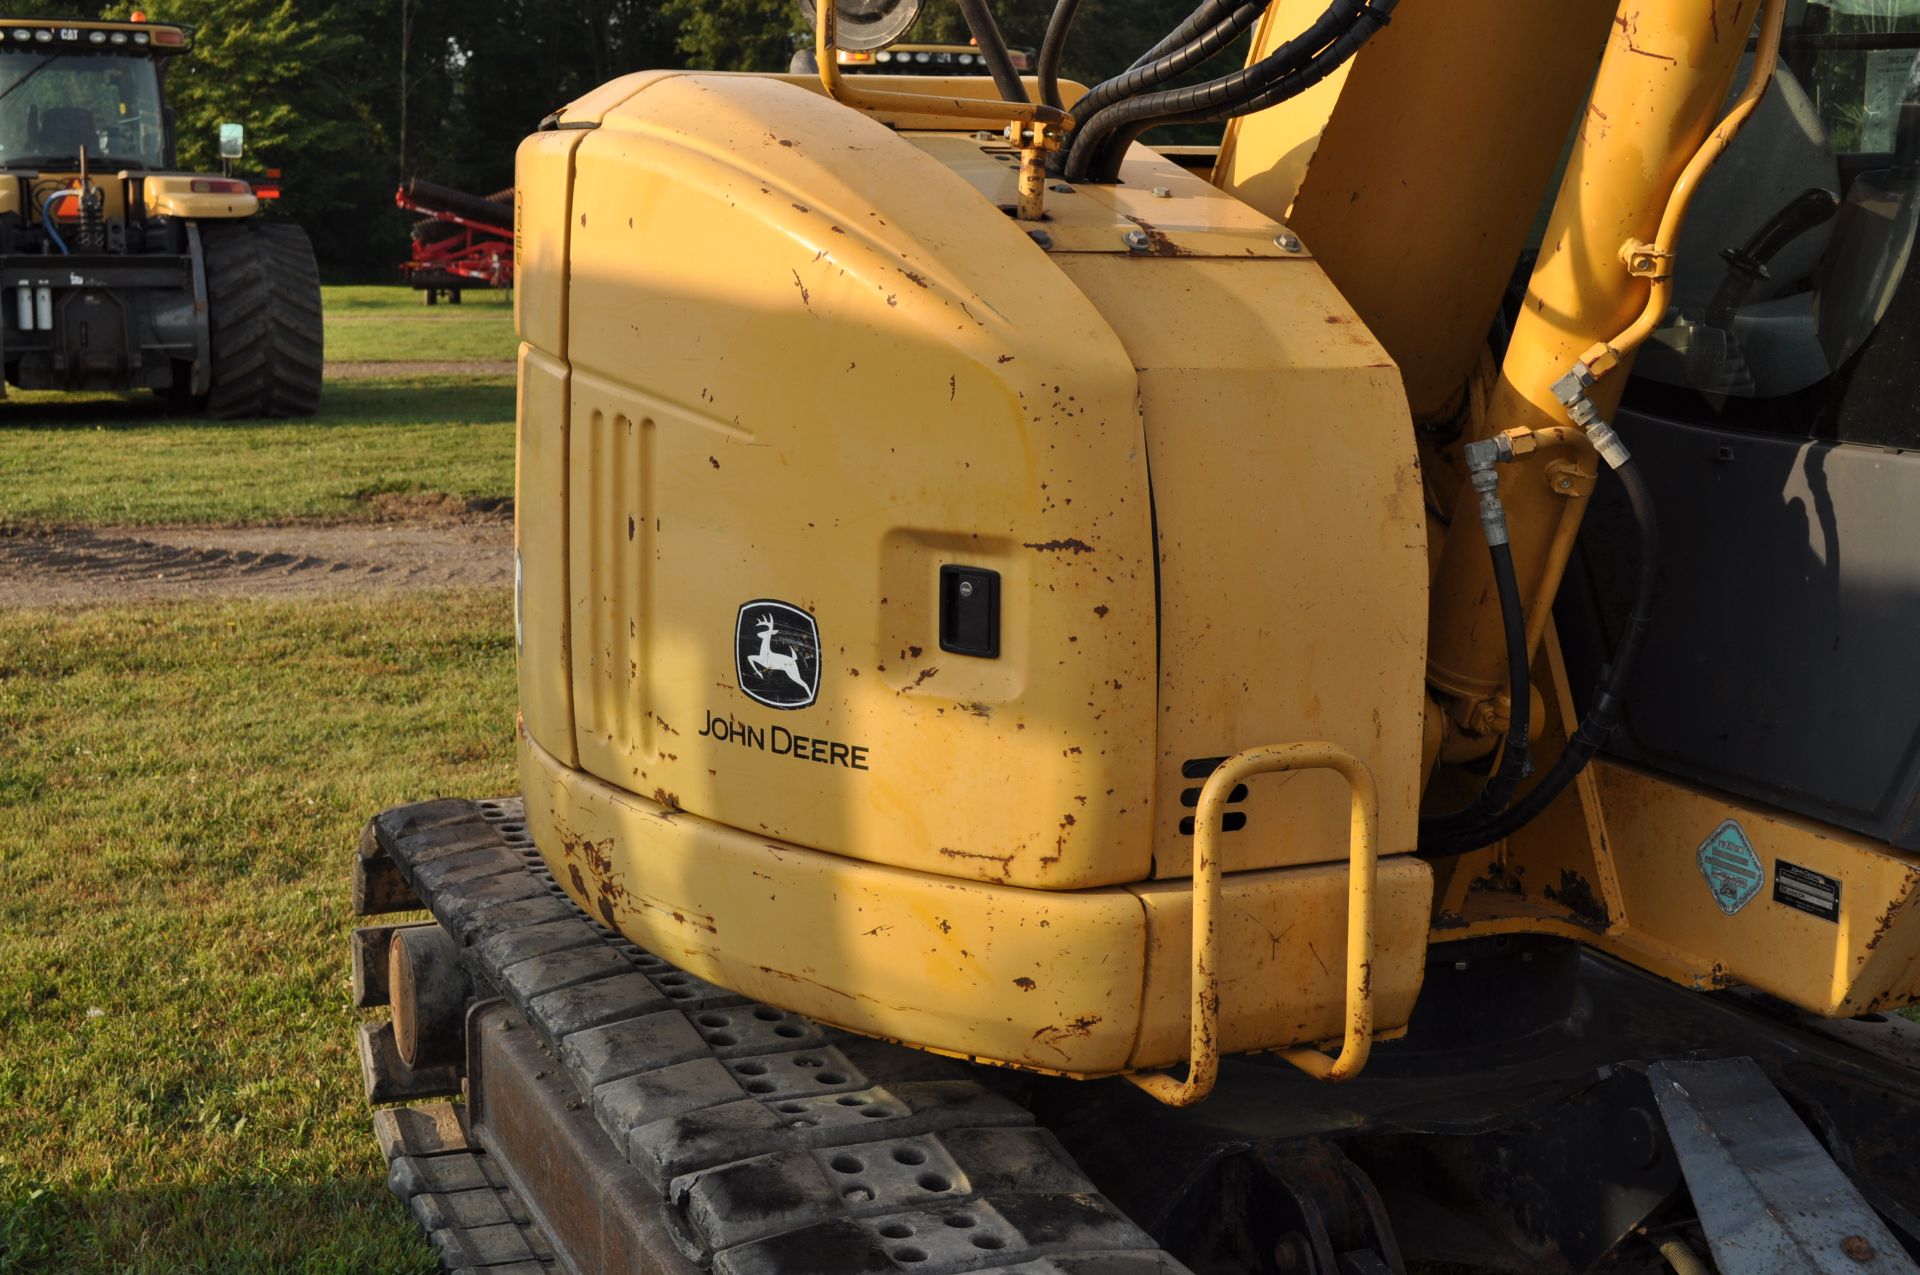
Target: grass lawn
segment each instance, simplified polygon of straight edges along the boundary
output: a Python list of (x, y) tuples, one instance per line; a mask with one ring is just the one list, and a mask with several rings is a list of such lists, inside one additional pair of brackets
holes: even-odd
[(467, 291), (461, 305), (425, 306), (421, 295), (406, 287), (324, 287), (326, 358), (331, 361), (506, 360), (514, 358), (518, 347), (513, 327), (511, 294), (505, 291)]
[(511, 790), (513, 675), (510, 601), (504, 592), (391, 595), (374, 602), (238, 603), (0, 614), (0, 1220), (0, 1270), (427, 1272), (437, 1268), (406, 1214), (388, 1195), (359, 1086), (348, 985), (348, 857), (362, 819), (382, 806), (437, 795), (485, 796)]
[(404, 286), (374, 285), (323, 286), (324, 307), (331, 316), (388, 315), (436, 320), (456, 320), (490, 315), (511, 318), (513, 299), (510, 290), (472, 290), (464, 292), (462, 305), (456, 306), (443, 302), (430, 308), (423, 301), (422, 294)]
[(464, 497), (505, 498), (512, 494), (514, 393), (511, 377), (418, 377), (328, 384), (319, 416), (301, 421), (215, 422), (196, 417), (156, 418), (150, 403), (112, 396), (14, 396), (0, 411), (0, 524), (260, 524), (291, 518), (372, 519), (380, 510), (374, 498), (387, 492), (432, 491)]

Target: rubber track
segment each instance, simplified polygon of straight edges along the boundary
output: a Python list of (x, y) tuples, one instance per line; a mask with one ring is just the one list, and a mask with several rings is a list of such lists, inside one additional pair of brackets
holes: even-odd
[(294, 225), (246, 222), (202, 228), (210, 321), (211, 381), (206, 410), (216, 418), (311, 416), (318, 409), (324, 361), (324, 336), (317, 264), (305, 231)]
[(452, 1275), (562, 1275), (551, 1242), (485, 1150), (470, 1143), (463, 1108), (444, 1103), (380, 1110), (375, 1117), (375, 1135), (390, 1165), (390, 1183)]
[[(590, 918), (555, 884), (526, 831), (520, 801), (447, 801), (390, 809), (368, 823), (361, 853), (385, 852), (435, 919), (461, 942), (480, 997), (502, 995), (526, 1019), (613, 1144), (661, 1198), (687, 1258), (718, 1275), (827, 1275), (853, 1271), (996, 1275), (1184, 1275), (1185, 1269), (1107, 1201), (1028, 1111), (979, 1083), (967, 1065), (834, 1030), (703, 981), (640, 949)], [(393, 1163), (390, 1184), (404, 1200), (418, 1192), (419, 1168), (383, 1139)]]

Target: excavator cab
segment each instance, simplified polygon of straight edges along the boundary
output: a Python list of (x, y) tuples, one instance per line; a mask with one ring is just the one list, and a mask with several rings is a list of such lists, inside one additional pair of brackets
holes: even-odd
[[(1638, 360), (1618, 426), (1634, 448), (1659, 460), (1649, 466), (1660, 516), (1674, 538), (1660, 616), (1609, 752), (1629, 762), (1757, 799), (1912, 851), (1920, 842), (1920, 683), (1905, 655), (1920, 624), (1920, 562), (1915, 559), (1920, 422), (1910, 408), (1911, 356), (1920, 333), (1920, 293), (1913, 257), (1920, 212), (1920, 16), (1869, 19), (1816, 3), (1788, 22), (1770, 94), (1703, 183), (1676, 255), (1673, 305)], [(1614, 647), (1606, 621), (1621, 578), (1620, 554), (1605, 533), (1622, 511), (1603, 493), (1559, 607), (1576, 685), (1586, 684)], [(1738, 635), (1715, 645), (1713, 676), (1700, 676), (1701, 634)]]

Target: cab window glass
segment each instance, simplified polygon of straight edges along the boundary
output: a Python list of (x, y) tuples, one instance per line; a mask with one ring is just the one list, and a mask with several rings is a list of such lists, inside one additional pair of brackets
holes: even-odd
[(0, 164), (50, 166), (75, 164), (80, 147), (85, 146), (91, 164), (100, 167), (164, 167), (164, 134), (157, 69), (149, 58), (70, 51), (9, 50), (0, 53)]
[[(1920, 0), (1792, 0), (1780, 66), (1768, 97), (1701, 187), (1678, 244), (1672, 308), (1635, 365), (1642, 393), (1665, 388), (1663, 410), (1716, 417), (1723, 424), (1903, 447), (1920, 446), (1920, 421), (1899, 391), (1920, 357), (1920, 291), (1913, 251), (1920, 224)], [(1751, 52), (1735, 82), (1743, 86), (1751, 67)]]

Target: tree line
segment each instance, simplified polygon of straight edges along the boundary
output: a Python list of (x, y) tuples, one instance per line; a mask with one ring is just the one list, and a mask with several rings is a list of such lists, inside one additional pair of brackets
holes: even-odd
[[(10, 6), (15, 15), (124, 18), (137, 8), (153, 20), (196, 26), (193, 53), (168, 69), (182, 166), (218, 172), (217, 131), (223, 121), (245, 125), (248, 151), (236, 174), (280, 168), (285, 193), (274, 213), (306, 225), (330, 281), (391, 281), (407, 251), (409, 218), (392, 203), (397, 182), (412, 175), (484, 195), (511, 186), (515, 146), (552, 109), (621, 73), (652, 68), (783, 71), (805, 26), (795, 0), (155, 0), (151, 3), (27, 0)], [(1090, 82), (1121, 70), (1183, 16), (1194, 0), (1083, 0), (1063, 74)], [(1000, 0), (993, 6), (1010, 44), (1037, 49), (1054, 0)], [(952, 0), (929, 0), (910, 39), (965, 41), (965, 27)]]

